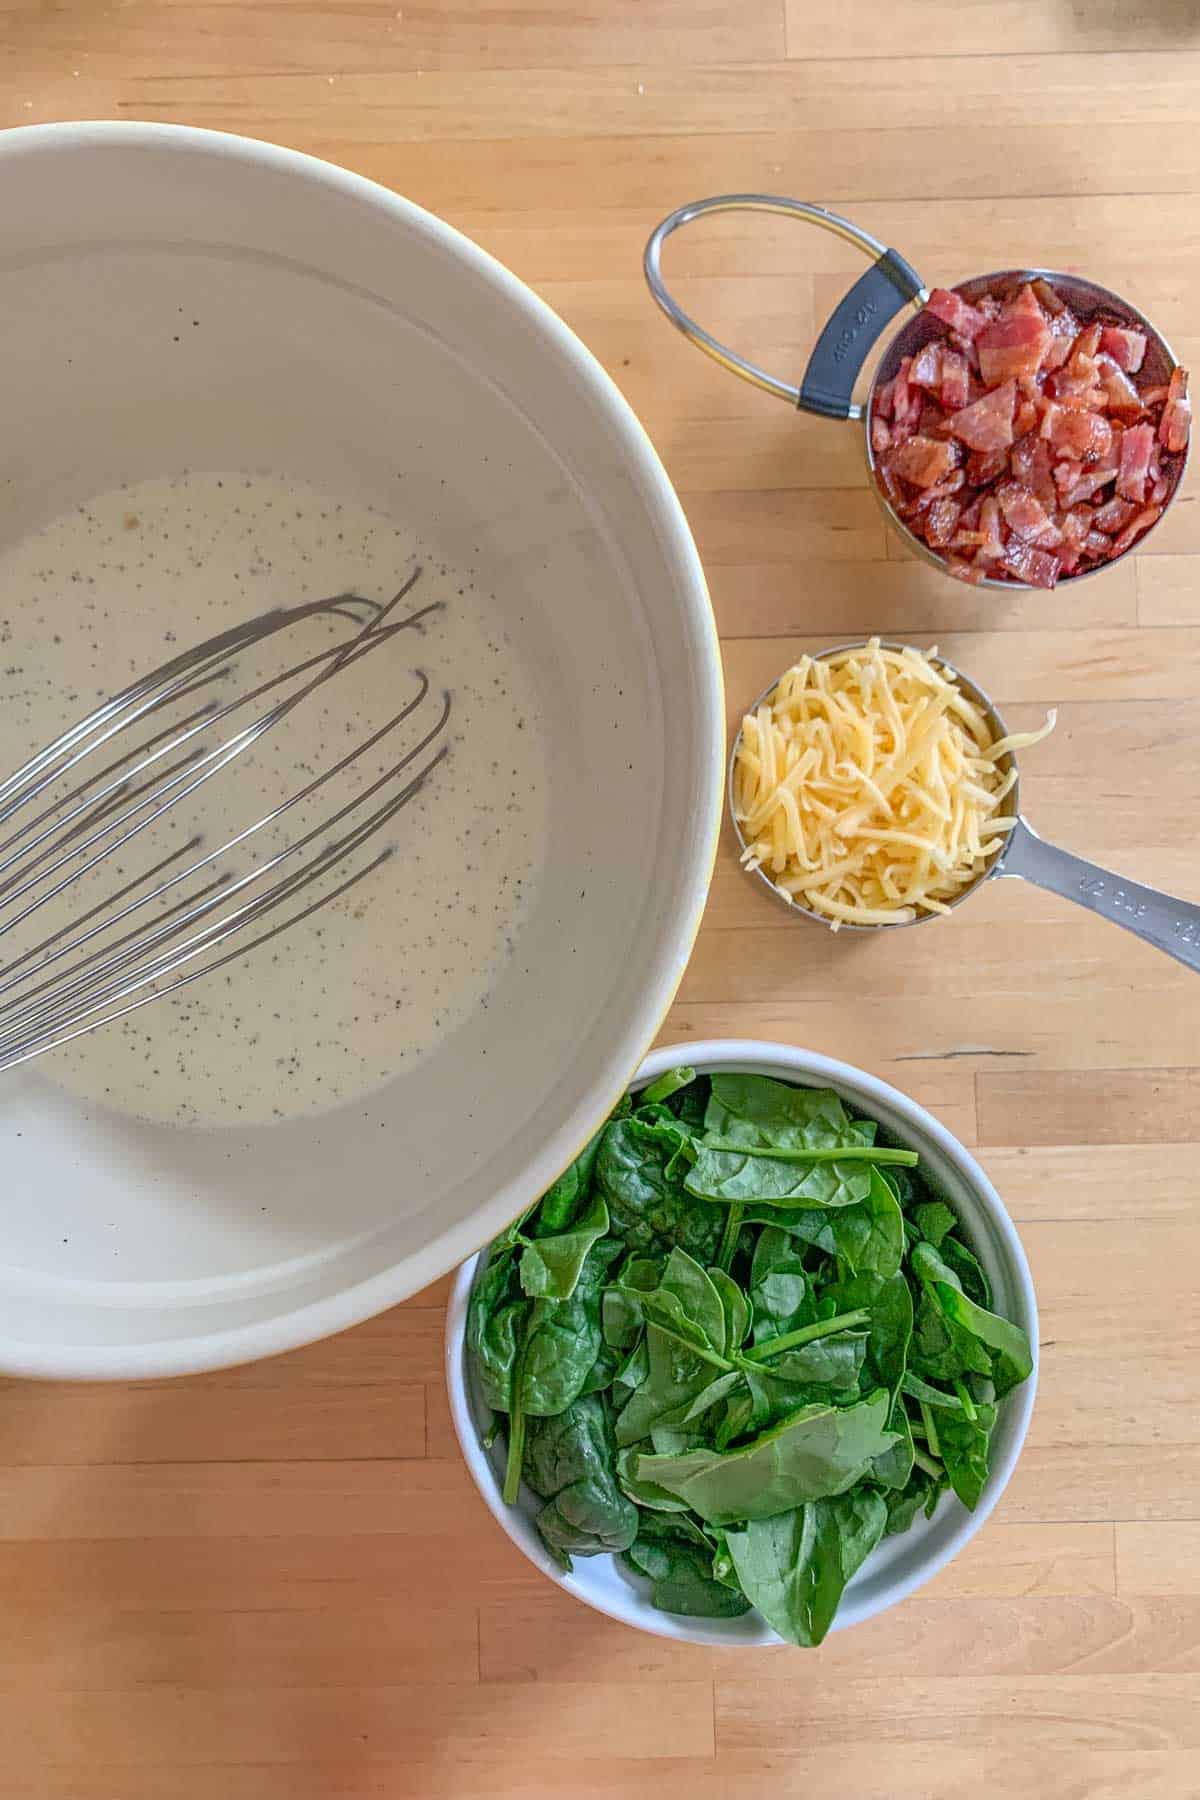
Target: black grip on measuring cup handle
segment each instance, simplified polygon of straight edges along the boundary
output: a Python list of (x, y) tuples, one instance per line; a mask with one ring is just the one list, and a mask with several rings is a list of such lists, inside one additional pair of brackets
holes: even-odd
[(849, 418), (854, 386), (865, 358), (884, 327), (906, 303), (920, 295), (924, 285), (919, 275), (896, 250), (888, 249), (848, 290), (825, 325), (813, 349), (800, 386), (798, 408), (832, 419)]

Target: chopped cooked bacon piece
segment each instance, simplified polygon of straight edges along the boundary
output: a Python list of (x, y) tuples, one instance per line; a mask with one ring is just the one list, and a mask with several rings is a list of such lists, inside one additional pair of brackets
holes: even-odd
[(1106, 457), (1112, 446), (1113, 436), (1109, 422), (1100, 414), (1052, 405), (1047, 411), (1046, 420), (1050, 428), (1046, 432), (1050, 446), (1057, 456), (1089, 463), (1099, 461)]
[(1133, 502), (1115, 496), (1096, 510), (1093, 516), (1096, 529), (1111, 535), (1121, 530), (1135, 514), (1137, 507)]
[(1018, 481), (1004, 482), (997, 490), (996, 499), (1005, 521), (1013, 533), (1030, 543), (1052, 546), (1061, 540), (1061, 534), (1034, 493)]
[(896, 475), (916, 486), (923, 488), (931, 487), (949, 473), (954, 466), (955, 453), (951, 444), (943, 440), (914, 436), (891, 453), (888, 466)]
[(908, 377), (910, 381), (935, 392), (940, 388), (943, 353), (943, 345), (938, 341), (934, 341), (922, 347), (912, 359)]
[(1188, 394), (1188, 376), (1186, 370), (1178, 366), (1172, 372), (1166, 403), (1158, 430), (1159, 440), (1168, 451), (1178, 454), (1187, 449), (1190, 435), (1191, 409)]
[(1010, 380), (988, 392), (950, 417), (949, 430), (971, 450), (986, 452), (1008, 447), (1013, 441), (1013, 417), (1016, 395), (1015, 381)]
[(1127, 374), (1108, 355), (1102, 354), (1096, 360), (1096, 374), (1105, 398), (1105, 403), (1112, 412), (1141, 414), (1144, 409), (1141, 397)]
[(1140, 370), (1146, 352), (1147, 340), (1146, 334), (1135, 330), (1113, 326), (1104, 326), (1101, 333), (1100, 348), (1126, 373), (1133, 374)]
[(1014, 433), (1016, 437), (1021, 437), (1032, 431), (1038, 423), (1039, 417), (1039, 410), (1037, 404), (1029, 399), (1023, 399), (1019, 404), (1014, 419)]
[(1094, 467), (1084, 470), (1081, 464), (1074, 462), (1064, 462), (1055, 466), (1054, 477), (1062, 506), (1069, 507), (1091, 500), (1100, 490), (1113, 482), (1115, 469)]
[(989, 485), (1008, 470), (1008, 450), (1006, 446), (989, 452), (972, 452), (967, 461), (966, 467), (967, 479), (973, 486), (980, 487)]
[(892, 382), (892, 420), (902, 433), (907, 429), (909, 435), (915, 427), (921, 404), (921, 395), (910, 382), (911, 358), (903, 358)]
[(1050, 333), (1050, 342), (1043, 358), (1042, 368), (1047, 371), (1059, 368), (1068, 359), (1081, 329), (1080, 323), (1068, 305), (1047, 281), (1038, 278), (1031, 284), (1035, 295), (1046, 317)]
[(1117, 493), (1124, 498), (1141, 504), (1144, 499), (1151, 458), (1155, 443), (1154, 427), (1149, 424), (1142, 424), (1127, 430), (1122, 440), (1120, 465), (1116, 480)]
[(1087, 365), (1094, 360), (1100, 347), (1103, 326), (1098, 322), (1094, 321), (1080, 332), (1073, 347), (1070, 362), (1073, 369), (1078, 373), (1085, 374), (1089, 373)]
[(1043, 372), (1058, 370), (1068, 360), (1079, 332), (1079, 322), (1068, 309), (1049, 320), (1050, 342), (1042, 363)]
[(980, 373), (986, 385), (992, 386), (1018, 376), (1036, 374), (1050, 343), (1050, 331), (1044, 316), (1038, 307), (1035, 313), (1024, 311), (1006, 312), (997, 320), (985, 327), (976, 340), (980, 361)]
[(968, 341), (973, 340), (986, 323), (986, 315), (973, 307), (957, 294), (943, 288), (935, 288), (930, 294), (925, 310)]
[(1049, 512), (1058, 506), (1058, 496), (1053, 478), (1050, 450), (1048, 446), (1033, 434), (1027, 434), (1014, 445), (1010, 459), (1011, 471), (1016, 480), (1030, 489)]
[(985, 535), (986, 541), (985, 555), (987, 560), (996, 561), (1004, 554), (1004, 537), (999, 504), (993, 495), (989, 495), (983, 502), (981, 510), (980, 526)]
[(965, 356), (958, 351), (947, 349), (942, 355), (940, 397), (942, 405), (948, 411), (955, 411), (965, 406), (969, 399), (969, 367)]
[(963, 580), (990, 576), (1046, 587), (1112, 559), (1157, 521), (1177, 486), (1191, 428), (1186, 373), (1177, 369), (1169, 386), (1137, 382), (1149, 358), (1150, 333), (1099, 311), (1080, 319), (1052, 283), (1040, 277), (973, 296), (936, 289), (923, 314), (930, 336), (874, 394), (868, 424), (879, 484), (897, 515)]
[(1026, 316), (1045, 322), (1045, 315), (1031, 283), (1025, 283), (1014, 296), (1003, 303), (1000, 316), (1006, 318)]
[(933, 502), (929, 509), (926, 523), (925, 538), (932, 547), (943, 548), (950, 543), (954, 535), (962, 509), (954, 498), (942, 497)]
[(1138, 512), (1112, 544), (1112, 555), (1119, 555), (1129, 548), (1135, 540), (1153, 525), (1162, 514), (1161, 506), (1151, 505)]
[(1019, 580), (1030, 586), (1048, 589), (1055, 587), (1060, 571), (1059, 560), (1048, 552), (1035, 548), (1014, 536), (1004, 548), (1003, 561), (1005, 568)]
[(1072, 406), (1079, 410), (1101, 411), (1105, 404), (1105, 395), (1096, 378), (1094, 363), (1086, 376), (1075, 374), (1068, 366), (1046, 375), (1045, 391), (1049, 398), (1062, 404)]
[(905, 502), (905, 491), (899, 477), (895, 475), (886, 456), (877, 464), (877, 474), (880, 485), (886, 499), (897, 511)]
[(1043, 311), (1051, 319), (1069, 310), (1066, 302), (1047, 280), (1037, 276), (1030, 285)]

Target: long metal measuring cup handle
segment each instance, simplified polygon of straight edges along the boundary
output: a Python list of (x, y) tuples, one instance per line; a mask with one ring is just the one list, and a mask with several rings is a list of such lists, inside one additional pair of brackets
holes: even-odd
[(1193, 970), (1200, 971), (1200, 905), (1182, 901), (1160, 891), (1126, 879), (1042, 840), (1022, 818), (1013, 830), (997, 874), (1018, 877), (1076, 903), (1135, 934)]
[[(906, 303), (921, 307), (929, 296), (921, 278), (905, 259), (851, 221), (819, 205), (773, 195), (733, 194), (706, 198), (676, 209), (654, 229), (644, 252), (644, 273), (654, 299), (673, 324), (695, 345), (735, 375), (807, 412), (839, 420), (861, 418), (863, 408), (852, 400), (855, 382), (867, 355), (884, 327)], [(661, 251), (667, 236), (708, 213), (744, 212), (770, 213), (797, 218), (842, 237), (871, 257), (871, 266), (843, 297), (818, 336), (799, 387), (773, 375), (720, 342), (682, 309), (668, 288), (661, 273)]]

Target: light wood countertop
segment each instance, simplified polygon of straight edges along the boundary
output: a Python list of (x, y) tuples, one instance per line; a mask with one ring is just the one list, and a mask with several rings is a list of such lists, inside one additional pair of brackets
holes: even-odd
[[(1112, 927), (1018, 883), (998, 883), (940, 927), (857, 945), (793, 925), (740, 877), (726, 841), (704, 930), (664, 1037), (755, 1035), (786, 1039), (865, 1065), (930, 1107), (979, 1154), (1006, 1199), (1030, 1254), (1043, 1315), (1041, 1394), (1025, 1456), (997, 1515), (956, 1564), (890, 1616), (830, 1640), (819, 1654), (697, 1651), (637, 1635), (577, 1607), (523, 1564), (478, 1501), (454, 1449), (440, 1377), (442, 1285), (355, 1332), (271, 1363), (171, 1385), (88, 1388), (0, 1384), (0, 1796), (12, 1800), (764, 1800), (832, 1793), (850, 1800), (1181, 1800), (1200, 1791), (1200, 1311), (1197, 1307), (1200, 986), (1180, 967)], [(334, 159), (405, 192), (473, 235), (555, 306), (615, 375), (662, 451), (705, 556), (724, 642), (731, 709), (742, 706), (799, 651), (873, 629), (940, 644), (988, 687), (1017, 726), (1059, 707), (1059, 731), (1024, 762), (1024, 801), (1040, 831), (1125, 872), (1200, 900), (1200, 512), (1195, 474), (1146, 553), (1073, 590), (1008, 596), (959, 589), (887, 543), (852, 429), (800, 417), (724, 375), (671, 333), (646, 296), (639, 265), (647, 230), (670, 207), (708, 192), (768, 188), (841, 207), (940, 282), (1028, 261), (1081, 268), (1143, 306), (1192, 365), (1200, 362), (1200, 15), (1191, 1), (913, 0), (902, 9), (855, 0), (118, 0), (9, 0), (0, 10), (0, 124), (113, 116), (191, 123), (263, 136)], [(819, 322), (861, 263), (836, 239), (770, 223), (729, 225), (680, 242), (672, 263), (696, 312), (767, 364), (794, 373)]]

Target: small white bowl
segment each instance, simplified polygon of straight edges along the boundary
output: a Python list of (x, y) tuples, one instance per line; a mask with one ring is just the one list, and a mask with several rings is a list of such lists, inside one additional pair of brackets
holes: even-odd
[[(969, 1512), (952, 1494), (943, 1497), (932, 1519), (920, 1518), (907, 1532), (885, 1539), (847, 1586), (832, 1629), (865, 1621), (897, 1603), (945, 1566), (981, 1528), (1002, 1495), (1019, 1457), (1034, 1405), (1038, 1362), (1038, 1321), (1034, 1289), (1023, 1247), (998, 1194), (972, 1155), (931, 1115), (896, 1089), (844, 1063), (786, 1045), (752, 1040), (717, 1040), (657, 1049), (644, 1060), (633, 1085), (647, 1084), (668, 1069), (686, 1063), (702, 1074), (722, 1071), (758, 1073), (802, 1085), (832, 1088), (855, 1108), (877, 1119), (889, 1135), (920, 1153), (922, 1173), (958, 1215), (994, 1290), (997, 1310), (1024, 1328), (1034, 1352), (1032, 1376), (1001, 1403), (991, 1446), (991, 1472), (975, 1512)], [(446, 1325), (446, 1370), (453, 1424), (468, 1467), (489, 1509), (524, 1555), (556, 1584), (601, 1613), (660, 1636), (705, 1645), (763, 1646), (782, 1642), (756, 1612), (726, 1620), (694, 1619), (658, 1611), (650, 1603), (648, 1586), (611, 1556), (575, 1558), (572, 1573), (566, 1575), (544, 1549), (533, 1522), (542, 1503), (523, 1486), (517, 1506), (508, 1508), (501, 1496), (505, 1450), (503, 1436), (487, 1451), (480, 1439), (489, 1417), (468, 1374), (464, 1349), (467, 1306), (485, 1256), (482, 1252), (460, 1267), (452, 1292)]]

